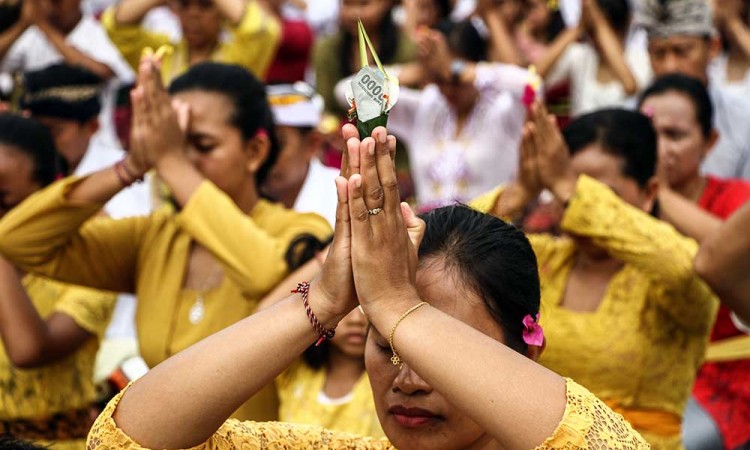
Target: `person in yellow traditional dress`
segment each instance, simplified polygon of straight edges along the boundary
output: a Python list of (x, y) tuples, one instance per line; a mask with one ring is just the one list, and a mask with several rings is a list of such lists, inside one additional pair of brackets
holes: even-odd
[[(657, 153), (656, 134), (648, 118), (634, 111), (604, 110), (579, 117), (561, 132), (539, 103), (532, 108), (532, 121), (525, 126), (518, 180), (508, 187), (498, 189), (472, 203), (477, 208), (504, 217), (513, 217), (545, 187), (566, 207), (560, 226), (567, 236), (533, 235), (529, 237), (537, 257), (542, 285), (542, 323), (549, 338), (547, 348), (539, 363), (558, 373), (573, 378), (622, 415), (647, 439), (654, 449), (682, 449), (680, 430), (683, 413), (708, 343), (708, 337), (718, 309), (718, 300), (692, 269), (698, 243), (648, 214), (652, 210), (658, 187), (655, 176)], [(538, 165), (537, 153), (554, 153), (557, 159), (550, 165)]]
[[(136, 117), (133, 124), (133, 147), (124, 161), (88, 176), (67, 178), (34, 195), (0, 221), (0, 253), (25, 270), (68, 282), (137, 295), (136, 325), (141, 356), (151, 368), (181, 350), (255, 312), (259, 300), (294, 268), (307, 243), (314, 245), (329, 238), (331, 230), (326, 220), (317, 215), (296, 213), (258, 197), (260, 186), (279, 152), (263, 84), (241, 67), (210, 63), (195, 66), (170, 85), (172, 99), (162, 85), (157, 66), (148, 58), (140, 68), (139, 86), (133, 93)], [(119, 220), (93, 217), (105, 202), (152, 167), (171, 189), (176, 209), (165, 207), (147, 216)], [(242, 419), (268, 420), (277, 418), (278, 408), (275, 390), (270, 386), (236, 413)], [(179, 117), (172, 104), (179, 105)]]
[[(116, 298), (115, 294), (64, 284), (31, 274), (23, 274), (5, 259), (0, 258), (0, 390), (0, 434), (23, 440), (35, 441), (56, 450), (84, 450), (86, 436), (98, 412), (94, 405), (97, 398), (93, 378), (95, 356), (112, 314)], [(37, 190), (51, 183), (64, 164), (61, 156), (56, 152), (52, 138), (45, 127), (34, 120), (2, 112), (0, 121), (0, 217)]]
[(102, 17), (102, 22), (111, 40), (133, 68), (137, 69), (142, 51), (147, 48), (155, 49), (165, 46), (169, 50), (164, 56), (162, 66), (162, 78), (166, 84), (183, 73), (190, 67), (201, 62), (212, 61), (243, 66), (262, 81), (274, 57), (281, 38), (281, 24), (268, 9), (262, 0), (178, 0), (170, 4), (179, 19), (182, 38), (176, 42), (168, 35), (146, 29), (141, 23), (150, 10), (163, 4), (163, 0), (125, 0), (106, 10)]
[[(90, 450), (160, 448), (228, 449), (240, 448), (399, 449), (564, 449), (577, 448), (646, 449), (650, 447), (627, 422), (581, 386), (535, 363), (545, 344), (539, 321), (540, 287), (534, 253), (523, 233), (501, 220), (460, 205), (433, 210), (422, 223), (400, 199), (392, 154), (397, 142), (381, 126), (360, 143), (355, 127), (348, 125), (343, 129), (350, 153), (343, 163), (343, 176), (336, 179), (338, 204), (334, 238), (320, 277), (298, 286), (297, 293), (219, 332), (162, 363), (113, 399), (94, 425), (87, 441)], [(365, 360), (379, 418), (388, 439), (377, 439), (297, 424), (226, 421), (234, 410), (293, 363), (313, 341), (334, 337), (337, 323), (359, 304), (370, 321)]]

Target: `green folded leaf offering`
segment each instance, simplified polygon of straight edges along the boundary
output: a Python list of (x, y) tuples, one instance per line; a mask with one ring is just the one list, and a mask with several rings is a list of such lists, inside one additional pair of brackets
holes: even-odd
[[(360, 57), (362, 66), (359, 72), (355, 75), (347, 89), (347, 100), (351, 108), (349, 112), (350, 120), (357, 118), (357, 127), (362, 139), (371, 135), (373, 130), (378, 126), (386, 126), (389, 111), (397, 101), (399, 89), (398, 81), (395, 77), (390, 77), (383, 67), (375, 50), (360, 20), (358, 24)], [(368, 63), (367, 52), (368, 48), (371, 53), (376, 64), (376, 68), (370, 67)]]

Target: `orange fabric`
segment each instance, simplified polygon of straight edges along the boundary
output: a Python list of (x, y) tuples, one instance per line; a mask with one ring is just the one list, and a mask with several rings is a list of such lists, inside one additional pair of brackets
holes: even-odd
[(610, 400), (603, 401), (615, 412), (620, 414), (636, 429), (656, 434), (667, 437), (679, 435), (681, 431), (681, 417), (675, 414), (665, 411), (641, 409), (627, 408), (620, 406), (616, 401)]

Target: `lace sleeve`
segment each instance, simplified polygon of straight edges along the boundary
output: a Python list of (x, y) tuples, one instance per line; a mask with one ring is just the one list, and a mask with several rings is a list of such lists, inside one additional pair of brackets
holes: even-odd
[(621, 415), (615, 413), (600, 400), (584, 388), (571, 380), (567, 378), (567, 403), (563, 418), (553, 435), (535, 450), (621, 450), (650, 449), (649, 445), (630, 425)]
[[(314, 448), (320, 450), (338, 450), (342, 449), (359, 450), (395, 450), (386, 439), (367, 438), (349, 434), (327, 430), (321, 427), (277, 422), (243, 422), (231, 419), (221, 426), (208, 441), (189, 450), (286, 450)], [(113, 419), (113, 415), (121, 397), (128, 390), (128, 386), (110, 402), (97, 419), (88, 435), (87, 450), (109, 450), (114, 448), (128, 450), (148, 450), (133, 440), (119, 428)]]

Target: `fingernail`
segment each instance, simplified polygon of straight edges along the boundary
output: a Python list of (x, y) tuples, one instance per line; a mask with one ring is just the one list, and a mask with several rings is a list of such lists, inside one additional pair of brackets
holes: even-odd
[(381, 144), (382, 144), (386, 143), (387, 139), (387, 133), (383, 132), (381, 132), (380, 134), (379, 132), (378, 139)]
[(362, 182), (361, 177), (359, 174), (356, 174), (351, 177), (354, 179), (354, 183), (357, 188), (361, 187)]

